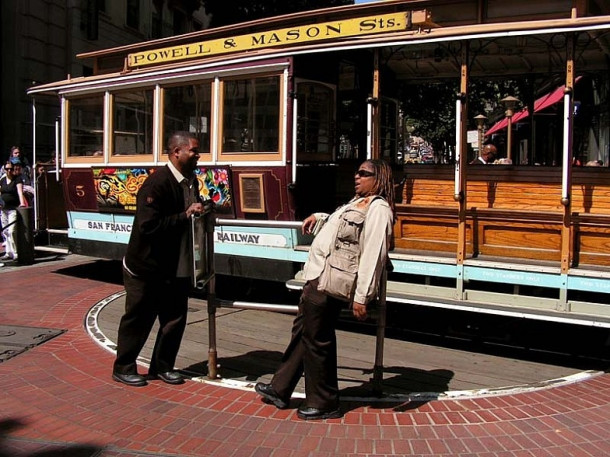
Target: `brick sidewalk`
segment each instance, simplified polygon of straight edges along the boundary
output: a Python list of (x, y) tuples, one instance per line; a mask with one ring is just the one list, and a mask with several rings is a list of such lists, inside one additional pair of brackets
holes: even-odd
[(583, 456), (604, 457), (610, 454), (610, 372), (581, 382), (514, 395), (387, 405), (348, 404), (345, 416), (341, 419), (310, 423), (298, 420), (294, 409), (280, 411), (262, 403), (254, 392), (229, 389), (196, 382), (175, 386), (154, 382), (143, 388), (128, 388), (111, 381), (112, 355), (92, 341), (85, 331), (83, 319), (89, 309), (100, 300), (120, 290), (121, 286), (65, 274), (67, 268), (93, 259), (69, 255), (66, 260), (1, 269), (0, 324), (66, 329), (63, 334), (0, 364), (0, 400), (2, 407), (0, 422), (0, 456), (66, 455), (71, 456), (309, 456), (397, 455), (485, 457), (489, 456), (532, 457)]

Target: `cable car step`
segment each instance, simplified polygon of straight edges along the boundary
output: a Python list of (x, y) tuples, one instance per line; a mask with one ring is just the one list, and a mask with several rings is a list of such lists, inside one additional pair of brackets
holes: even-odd
[(57, 234), (64, 235), (68, 235), (68, 229), (49, 229), (51, 228), (47, 229), (46, 228), (46, 232), (50, 234)]
[(35, 251), (39, 251), (55, 253), (60, 254), (69, 254), (69, 249), (67, 248), (62, 247), (46, 246), (36, 246), (34, 247)]

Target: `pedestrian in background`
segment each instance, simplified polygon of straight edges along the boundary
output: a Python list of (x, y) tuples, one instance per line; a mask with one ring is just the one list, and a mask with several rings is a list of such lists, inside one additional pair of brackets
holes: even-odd
[(362, 320), (367, 319), (367, 304), (376, 299), (383, 268), (386, 264), (391, 243), (394, 214), (394, 190), (391, 167), (382, 160), (368, 160), (361, 165), (355, 175), (355, 197), (332, 214), (316, 213), (305, 219), (302, 226), (303, 233), (317, 233), (310, 248), (309, 255), (303, 271), (303, 277), (306, 281), (299, 303), (299, 310), (293, 324), (291, 340), (270, 383), (256, 383), (255, 390), (266, 400), (281, 409), (288, 407), (291, 396), (300, 378), (304, 373), (306, 398), (297, 411), (298, 417), (305, 420), (327, 419), (341, 417), (337, 372), (337, 348), (335, 331), (341, 309), (348, 301), (356, 318)]
[(2, 201), (1, 218), (1, 222), (5, 244), (5, 252), (1, 260), (17, 260), (18, 256), (15, 239), (17, 215), (17, 208), (21, 206), (28, 206), (23, 191), (23, 184), (21, 176), (21, 164), (19, 160), (11, 159), (4, 165), (5, 175), (0, 180), (0, 200)]
[[(17, 146), (12, 146), (7, 161), (16, 160), (21, 164), (22, 178), (22, 183), (26, 186), (32, 186), (32, 171), (28, 161), (26, 157), (22, 155), (20, 148)], [(0, 171), (0, 176), (4, 176), (6, 174), (4, 165)]]
[(121, 319), (118, 332), (117, 353), (113, 368), (113, 379), (130, 386), (143, 386), (147, 384), (146, 378), (138, 374), (136, 360), (146, 341), (157, 317), (160, 325), (153, 350), (148, 375), (149, 379), (159, 378), (168, 384), (180, 384), (184, 382), (182, 375), (175, 370), (174, 366), (186, 324), (188, 294), (190, 290), (193, 264), (190, 234), (190, 217), (203, 211), (197, 180), (194, 173), (199, 157), (199, 143), (196, 137), (187, 132), (175, 132), (168, 142), (168, 164), (149, 175), (137, 193), (136, 213), (131, 234), (123, 264), (123, 276), (126, 293), (125, 312)]

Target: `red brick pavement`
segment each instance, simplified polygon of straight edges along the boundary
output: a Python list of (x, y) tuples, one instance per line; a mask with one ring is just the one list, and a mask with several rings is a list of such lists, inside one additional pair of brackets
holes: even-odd
[(67, 329), (65, 333), (20, 355), (0, 364), (0, 457), (42, 455), (60, 451), (59, 455), (116, 457), (156, 455), (171, 456), (310, 456), (403, 455), (461, 457), (604, 457), (610, 455), (610, 373), (568, 385), (512, 395), (395, 405), (349, 404), (344, 418), (312, 423), (300, 421), (293, 410), (281, 411), (262, 403), (254, 393), (194, 382), (173, 386), (154, 382), (143, 388), (126, 388), (110, 380), (111, 355), (87, 336), (83, 321), (86, 312), (100, 300), (120, 290), (121, 286), (65, 275), (61, 270), (73, 263), (91, 261), (71, 255), (65, 261), (0, 270), (0, 323), (4, 324)]

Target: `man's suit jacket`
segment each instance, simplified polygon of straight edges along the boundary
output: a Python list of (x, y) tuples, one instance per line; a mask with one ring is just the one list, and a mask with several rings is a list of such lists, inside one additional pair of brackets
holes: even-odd
[[(138, 192), (137, 199), (136, 213), (125, 258), (125, 264), (130, 271), (138, 276), (170, 279), (175, 277), (179, 260), (181, 239), (186, 230), (191, 226), (185, 211), (185, 202), (182, 188), (168, 167), (164, 166), (158, 169), (145, 180)], [(195, 195), (199, 198), (198, 180), (194, 179)]]

